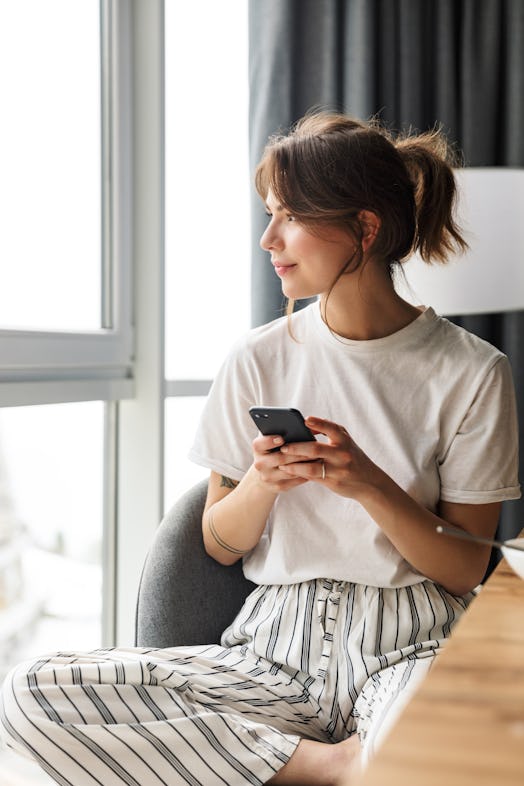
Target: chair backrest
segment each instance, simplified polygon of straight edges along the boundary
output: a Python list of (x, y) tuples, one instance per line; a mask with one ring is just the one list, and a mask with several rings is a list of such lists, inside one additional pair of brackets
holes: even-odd
[(203, 546), (201, 531), (201, 520), (207, 492), (207, 480), (203, 480), (183, 495), (168, 512), (159, 527), (146, 559), (139, 588), (136, 615), (136, 646), (165, 648), (182, 645), (219, 643), (221, 633), (233, 619), (254, 585), (244, 577), (240, 561), (231, 567), (222, 566), (207, 555)]

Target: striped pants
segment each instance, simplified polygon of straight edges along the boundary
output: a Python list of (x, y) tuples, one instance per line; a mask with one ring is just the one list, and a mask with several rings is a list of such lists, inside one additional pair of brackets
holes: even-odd
[(286, 586), (260, 586), (252, 593), (218, 645), (165, 649), (119, 649), (51, 655), (14, 669), (4, 683), (0, 716), (7, 745), (31, 755), (60, 786), (235, 786), (265, 783), (287, 762), (302, 737), (334, 744), (358, 732), (365, 752), (372, 751), (434, 659), (435, 654), (472, 597), (456, 598), (429, 581), (403, 589), (384, 589), (322, 579)]

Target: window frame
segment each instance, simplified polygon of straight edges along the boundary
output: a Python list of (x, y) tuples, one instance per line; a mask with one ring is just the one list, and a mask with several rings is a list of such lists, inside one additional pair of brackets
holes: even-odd
[(45, 331), (0, 331), (0, 407), (96, 400), (105, 401), (104, 456), (104, 513), (102, 646), (130, 646), (134, 645), (136, 599), (145, 557), (164, 512), (164, 452), (165, 402), (170, 396), (207, 395), (211, 380), (165, 380), (165, 268), (164, 229), (165, 197), (164, 0), (101, 0), (104, 158), (102, 172), (104, 283), (103, 323), (108, 326), (93, 332)]
[(132, 52), (130, 35), (131, 23), (131, 7), (125, 0), (100, 0), (101, 38), (102, 160), (101, 164), (102, 221), (101, 274), (102, 278), (101, 329), (96, 331), (52, 331), (0, 329), (0, 406), (5, 406), (101, 399), (112, 400), (133, 395), (133, 361), (134, 357), (132, 247), (132, 170), (131, 81)]
[[(117, 607), (122, 604), (126, 644), (133, 644), (132, 620), (137, 583), (137, 560), (143, 560), (147, 543), (134, 550), (133, 594), (121, 599), (130, 582), (126, 580), (128, 563), (125, 545), (135, 522), (126, 520), (125, 512), (141, 494), (140, 486), (128, 482), (131, 474), (129, 455), (122, 458), (121, 451), (135, 452), (133, 443), (139, 426), (157, 437), (162, 424), (152, 425), (155, 409), (150, 397), (145, 399), (136, 373), (144, 371), (136, 359), (136, 347), (155, 340), (156, 336), (147, 335), (147, 326), (135, 326), (137, 310), (148, 311), (152, 303), (146, 291), (136, 304), (136, 274), (141, 262), (136, 249), (149, 222), (142, 205), (136, 205), (136, 167), (151, 153), (159, 155), (157, 140), (137, 139), (135, 126), (151, 86), (137, 79), (135, 38), (140, 27), (139, 15), (158, 21), (163, 1), (132, 3), (128, 0), (100, 0), (102, 158), (100, 174), (102, 213), (101, 273), (102, 277), (101, 329), (96, 331), (0, 330), (0, 406), (9, 407), (99, 400), (105, 402), (103, 479), (104, 490), (102, 571), (103, 575), (102, 642), (105, 647), (117, 644)], [(152, 511), (150, 517), (156, 526), (159, 520), (157, 501), (146, 486), (144, 494)], [(162, 255), (153, 276), (157, 282), (164, 282), (161, 273), (163, 259)], [(161, 212), (156, 204), (154, 211), (157, 219)]]

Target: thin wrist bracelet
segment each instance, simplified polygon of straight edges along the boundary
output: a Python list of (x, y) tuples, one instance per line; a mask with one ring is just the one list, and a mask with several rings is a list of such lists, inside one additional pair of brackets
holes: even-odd
[(234, 554), (241, 555), (248, 553), (252, 549), (243, 550), (235, 548), (230, 546), (221, 539), (217, 532), (214, 524), (212, 514), (210, 510), (207, 515), (208, 525), (209, 529), (213, 538), (218, 545), (225, 550)]

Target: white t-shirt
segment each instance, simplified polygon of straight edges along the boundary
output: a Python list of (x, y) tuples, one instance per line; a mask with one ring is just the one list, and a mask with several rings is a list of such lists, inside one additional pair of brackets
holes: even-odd
[[(423, 506), (435, 512), (439, 500), (478, 504), (518, 498), (518, 435), (514, 390), (508, 358), (491, 345), (426, 308), (416, 320), (394, 334), (375, 340), (350, 340), (334, 335), (322, 320), (317, 301), (289, 318), (284, 317), (252, 330), (235, 345), (218, 374), (210, 392), (189, 457), (196, 463), (239, 481), (253, 462), (251, 443), (258, 432), (247, 410), (255, 405), (296, 407), (304, 414), (326, 418), (344, 426), (367, 455)], [(257, 584), (287, 584), (323, 577), (383, 587), (401, 587), (425, 580), (405, 559), (359, 503), (340, 496), (316, 483), (308, 483), (277, 496), (260, 542), (244, 559), (244, 574)]]

